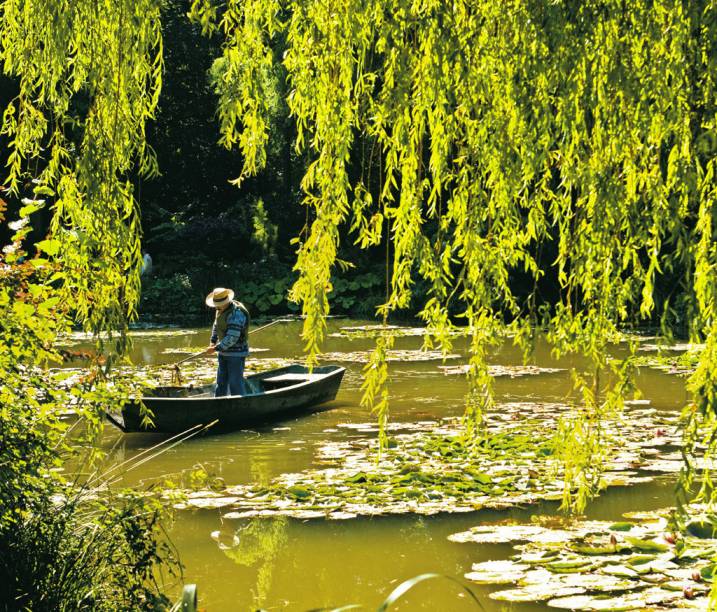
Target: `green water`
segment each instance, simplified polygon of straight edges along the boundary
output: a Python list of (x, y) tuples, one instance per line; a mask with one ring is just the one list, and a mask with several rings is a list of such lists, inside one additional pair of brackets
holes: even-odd
[[(527, 520), (534, 514), (555, 514), (556, 504), (546, 503), (527, 508), (429, 517), (383, 517), (342, 521), (314, 520), (222, 520), (222, 510), (180, 510), (169, 534), (184, 563), (184, 582), (198, 584), (201, 607), (211, 611), (248, 610), (299, 610), (357, 604), (374, 611), (387, 595), (404, 580), (429, 571), (460, 578), (477, 562), (508, 557), (510, 546), (449, 543), (446, 536), (484, 522), (508, 518)], [(360, 363), (342, 363), (348, 370), (336, 401), (326, 406), (327, 410), (259, 429), (192, 439), (125, 474), (124, 485), (148, 485), (200, 465), (230, 485), (269, 480), (280, 473), (301, 471), (313, 465), (317, 447), (327, 441), (375, 434), (335, 428), (340, 423), (371, 423), (371, 417), (359, 405), (362, 376)], [(396, 422), (409, 422), (462, 414), (466, 384), (461, 376), (443, 374), (438, 361), (391, 363), (390, 368), (391, 419)], [(674, 484), (669, 478), (644, 485), (609, 490), (588, 508), (589, 518), (615, 519), (626, 510), (654, 509), (671, 503)], [(525, 401), (565, 401), (572, 384), (568, 371), (551, 374), (495, 379), (498, 400)], [(392, 609), (400, 610), (473, 610), (478, 607), (453, 582), (437, 580), (419, 584)], [(137, 335), (132, 356), (136, 364), (157, 364), (175, 362), (183, 356), (164, 352), (169, 348), (200, 347), (208, 341), (209, 329), (179, 331), (161, 336)], [(301, 358), (300, 323), (276, 325), (252, 337), (252, 347), (268, 349), (254, 354), (251, 359)], [(666, 410), (679, 410), (686, 398), (683, 379), (643, 368), (637, 385), (654, 407)], [(147, 434), (124, 435), (109, 427), (102, 442), (116, 460), (126, 460), (164, 439), (160, 436)], [(329, 338), (324, 349), (333, 352), (351, 352), (371, 349), (371, 339)], [(532, 363), (546, 367), (582, 367), (579, 359), (553, 360), (546, 345), (538, 342)], [(491, 364), (521, 365), (521, 354), (508, 343), (493, 354)], [(481, 599), (485, 610), (503, 610), (508, 606), (488, 599), (487, 594), (498, 587), (469, 586)], [(421, 337), (397, 338), (396, 349), (420, 349)], [(328, 331), (366, 322), (331, 320)], [(546, 610), (548, 606), (523, 604), (510, 607), (516, 610)], [(465, 363), (464, 357), (446, 362), (449, 366)], [(219, 531), (218, 540), (229, 547), (224, 549), (210, 534)], [(464, 346), (459, 341), (455, 352), (464, 356)]]

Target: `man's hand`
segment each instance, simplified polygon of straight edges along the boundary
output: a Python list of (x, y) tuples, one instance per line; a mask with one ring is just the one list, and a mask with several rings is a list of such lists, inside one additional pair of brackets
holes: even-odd
[(216, 347), (215, 345), (211, 345), (206, 349), (205, 353), (209, 355), (214, 354), (216, 351)]

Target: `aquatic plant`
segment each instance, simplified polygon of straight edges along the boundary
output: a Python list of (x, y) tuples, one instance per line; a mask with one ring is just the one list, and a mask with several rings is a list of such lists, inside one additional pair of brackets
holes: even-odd
[[(657, 369), (668, 373), (685, 377), (693, 375), (700, 360), (702, 347), (693, 347), (688, 345), (687, 350), (677, 354), (667, 354), (664, 350), (655, 355), (638, 355), (635, 359), (635, 365), (638, 367), (647, 367)], [(680, 347), (675, 350), (679, 351)]]
[(628, 520), (612, 523), (604, 521), (561, 521), (551, 517), (534, 517), (533, 524), (523, 525), (507, 523), (484, 525), (448, 537), (451, 541), (463, 543), (512, 543), (517, 552), (508, 560), (477, 563), (465, 577), (478, 584), (515, 585), (515, 588), (497, 590), (489, 595), (492, 599), (509, 602), (527, 602), (546, 601), (551, 607), (575, 610), (620, 610), (684, 608), (707, 609), (710, 604), (707, 596), (713, 583), (714, 561), (717, 545), (714, 515), (708, 515), (704, 506), (692, 505), (686, 509), (688, 520), (683, 530), (677, 527), (673, 509), (644, 513), (627, 513)]
[[(475, 445), (464, 445), (459, 419), (410, 423), (390, 423), (386, 425), (387, 446), (377, 462), (377, 427), (372, 424), (344, 424), (337, 426), (352, 432), (351, 440), (326, 443), (318, 449), (317, 460), (322, 466), (297, 473), (284, 474), (269, 482), (230, 486), (220, 490), (185, 491), (176, 508), (221, 508), (226, 510), (225, 519), (282, 516), (337, 519), (393, 514), (422, 514), (470, 512), (483, 508), (506, 508), (548, 500), (562, 500), (564, 484), (561, 465), (556, 459), (556, 416), (573, 409), (566, 405), (526, 402), (501, 404), (496, 412), (487, 414), (488, 435)], [(603, 470), (596, 470), (600, 490), (610, 486), (626, 486), (651, 480), (658, 475), (679, 472), (682, 466), (677, 416), (661, 413), (639, 404), (629, 407), (623, 419), (608, 425), (622, 430), (622, 438), (614, 437), (608, 449), (613, 456)], [(169, 500), (175, 498), (178, 492), (163, 491)], [(704, 462), (700, 467), (711, 467), (712, 463)]]

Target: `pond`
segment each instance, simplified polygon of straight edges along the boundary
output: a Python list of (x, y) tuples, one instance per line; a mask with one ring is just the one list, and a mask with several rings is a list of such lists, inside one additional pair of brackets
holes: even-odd
[[(527, 522), (534, 515), (557, 513), (557, 502), (544, 502), (527, 507), (430, 516), (405, 515), (341, 520), (277, 518), (263, 519), (225, 519), (223, 509), (180, 509), (170, 534), (185, 567), (184, 582), (198, 584), (201, 607), (210, 610), (300, 610), (356, 604), (373, 611), (401, 581), (429, 571), (462, 579), (475, 562), (509, 557), (513, 552), (509, 544), (478, 544), (449, 542), (448, 536), (485, 522), (509, 518)], [(363, 321), (331, 319), (325, 349), (335, 362), (348, 368), (338, 397), (322, 411), (262, 428), (192, 439), (171, 449), (124, 475), (122, 485), (143, 486), (180, 479), (199, 466), (229, 486), (269, 481), (280, 474), (318, 467), (318, 449), (327, 442), (376, 436), (373, 428), (348, 428), (344, 425), (371, 424), (374, 419), (360, 407), (361, 352), (371, 349), (373, 340), (360, 333), (340, 335), (341, 328), (366, 325)], [(410, 329), (394, 343), (399, 360), (390, 362), (391, 422), (410, 423), (462, 415), (466, 384), (462, 376), (440, 366), (459, 366), (465, 363), (465, 342), (457, 338), (453, 357), (446, 361), (413, 359), (423, 340)], [(538, 341), (531, 364), (557, 370), (540, 373), (496, 369), (495, 388), (498, 400), (516, 402), (564, 402), (571, 392), (570, 368), (585, 365), (577, 358), (553, 360), (545, 343)], [(672, 504), (675, 476), (662, 476), (649, 483), (609, 489), (588, 507), (587, 517), (617, 521), (624, 511), (657, 509)], [(132, 355), (134, 364), (169, 364), (207, 344), (209, 329), (186, 329), (136, 333)], [(477, 607), (452, 581), (434, 580), (417, 585), (392, 610), (473, 610)], [(300, 322), (278, 324), (250, 337), (254, 352), (246, 365), (260, 366), (268, 360), (301, 359)], [(687, 397), (682, 378), (642, 367), (637, 385), (650, 405), (660, 411), (680, 410)], [(164, 439), (154, 434), (123, 434), (108, 425), (102, 443), (116, 461), (128, 459)], [(521, 353), (507, 342), (493, 353), (490, 363), (501, 366), (522, 366)], [(480, 596), (485, 610), (503, 610), (507, 604), (489, 599), (486, 594), (500, 587), (465, 584)], [(544, 604), (513, 604), (515, 610), (548, 610)]]

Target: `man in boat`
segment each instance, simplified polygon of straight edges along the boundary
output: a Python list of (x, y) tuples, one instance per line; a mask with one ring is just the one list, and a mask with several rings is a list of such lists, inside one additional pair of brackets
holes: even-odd
[(207, 354), (217, 353), (218, 362), (216, 380), (215, 397), (230, 395), (242, 395), (246, 393), (243, 374), (246, 356), (248, 355), (248, 331), (250, 320), (248, 310), (239, 302), (234, 300), (234, 291), (226, 288), (216, 288), (207, 296), (205, 301), (207, 305), (216, 309), (216, 313)]

